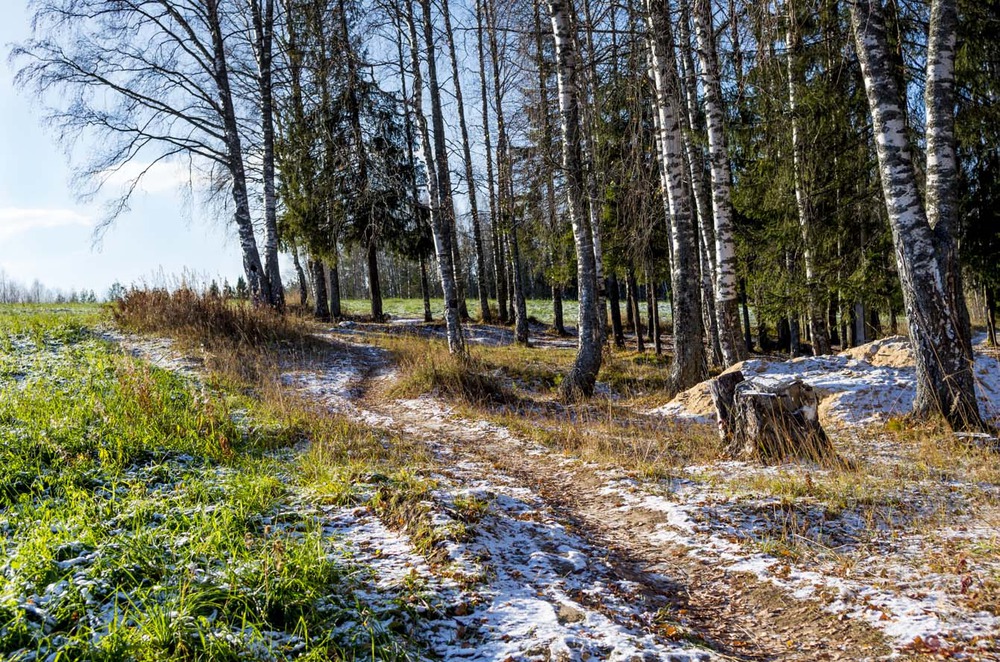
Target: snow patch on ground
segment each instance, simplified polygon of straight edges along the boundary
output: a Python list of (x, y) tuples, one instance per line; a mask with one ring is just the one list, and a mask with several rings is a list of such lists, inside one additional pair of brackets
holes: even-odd
[[(390, 608), (400, 600), (414, 602), (421, 617), (406, 625), (432, 658), (463, 660), (664, 660), (690, 662), (714, 659), (713, 655), (688, 643), (668, 641), (652, 634), (652, 616), (636, 608), (628, 585), (613, 578), (599, 551), (569, 529), (539, 496), (475, 461), (459, 460), (446, 439), (457, 434), (450, 410), (428, 396), (399, 402), (397, 407), (417, 417), (396, 419), (358, 406), (356, 398), (366, 375), (385, 361), (373, 354), (369, 361), (352, 352), (308, 367), (287, 370), (281, 375), (285, 385), (363, 423), (423, 437), (448, 471), (433, 476), (436, 487), (432, 516), (433, 525), (447, 528), (456, 522), (447, 512), (457, 499), (473, 496), (490, 503), (484, 516), (471, 527), (471, 539), (447, 543), (450, 565), (447, 578), (428, 565), (404, 534), (391, 530), (366, 508), (296, 506), (273, 520), (317, 518), (324, 533), (343, 547), (342, 556), (365, 571), (363, 596), (382, 617), (381, 627), (389, 628), (398, 614)], [(184, 366), (168, 345), (153, 344), (136, 350), (166, 366)], [(480, 421), (469, 430), (487, 440), (510, 434), (505, 428)], [(297, 499), (307, 504), (308, 494)]]
[[(513, 443), (527, 455), (550, 452), (536, 444), (517, 439), (505, 428), (488, 422), (456, 419), (450, 408), (429, 396), (396, 402), (389, 415), (357, 406), (357, 389), (371, 367), (346, 356), (306, 370), (287, 371), (285, 383), (362, 422), (421, 437), (441, 461), (442, 474), (435, 474), (434, 526), (447, 526), (454, 521), (447, 512), (457, 498), (472, 496), (490, 502), (486, 515), (472, 526), (472, 539), (447, 544), (452, 573), (465, 581), (459, 585), (428, 566), (404, 536), (389, 529), (364, 509), (324, 510), (324, 530), (341, 537), (359, 563), (372, 569), (372, 599), (397, 592), (417, 578), (426, 585), (428, 612), (414, 627), (431, 654), (449, 659), (492, 660), (521, 659), (704, 659), (710, 655), (687, 644), (661, 640), (651, 635), (649, 618), (630, 596), (628, 583), (614, 579), (601, 556), (535, 493), (488, 466), (467, 459), (455, 443)], [(600, 473), (606, 482), (603, 493), (621, 516), (639, 508), (662, 515), (651, 541), (681, 547), (729, 572), (748, 572), (787, 591), (795, 599), (819, 599), (828, 611), (868, 623), (885, 633), (898, 647), (937, 637), (958, 641), (998, 635), (1000, 618), (957, 605), (954, 583), (963, 577), (925, 565), (930, 536), (891, 527), (881, 530), (852, 509), (828, 517), (821, 506), (800, 512), (805, 542), (825, 546), (830, 553), (800, 568), (792, 560), (761, 551), (763, 543), (780, 532), (782, 507), (779, 499), (734, 497), (696, 479), (699, 468), (691, 467), (688, 475), (665, 483), (638, 482), (615, 470)], [(912, 367), (877, 366), (851, 356), (805, 358), (788, 362), (756, 360), (742, 364), (746, 375), (764, 382), (798, 376), (826, 394), (829, 414), (855, 426), (907, 411), (912, 401)], [(987, 416), (1000, 417), (1000, 369), (995, 358), (979, 356), (976, 365), (979, 392)], [(703, 469), (706, 473), (777, 472), (782, 469), (749, 467), (740, 463), (717, 463)], [(934, 535), (989, 539), (995, 530), (972, 531), (957, 524)], [(836, 554), (867, 549), (872, 553), (848, 566), (837, 562)], [(485, 584), (468, 580), (486, 576)]]
[[(911, 412), (916, 393), (916, 380), (909, 340), (898, 337), (880, 340), (838, 355), (796, 358), (791, 360), (750, 359), (732, 369), (740, 369), (748, 380), (764, 385), (771, 385), (792, 378), (800, 379), (817, 389), (821, 398), (820, 417), (824, 425), (845, 426), (864, 426), (881, 422)], [(701, 423), (714, 423), (715, 412), (709, 391), (709, 382), (704, 382), (680, 394), (668, 404), (648, 412), (655, 415)], [(974, 368), (977, 396), (982, 414), (987, 420), (1000, 421), (1000, 362), (996, 357), (977, 352)]]
[(204, 366), (204, 361), (183, 353), (176, 349), (174, 341), (170, 338), (143, 336), (121, 333), (115, 330), (105, 329), (100, 333), (100, 337), (105, 340), (116, 344), (123, 348), (134, 357), (142, 359), (158, 368), (184, 376), (197, 384), (201, 383), (200, 377)]
[[(508, 430), (486, 422), (457, 421), (450, 417), (450, 409), (429, 396), (395, 402), (401, 411), (396, 424), (403, 432), (422, 437), (448, 469), (446, 474), (436, 474), (438, 511), (459, 497), (475, 496), (490, 503), (485, 516), (472, 526), (472, 539), (450, 544), (449, 555), (462, 576), (490, 578), (467, 589), (466, 598), (472, 605), (465, 614), (454, 615), (454, 629), (435, 622), (426, 625), (429, 650), (444, 659), (492, 660), (576, 660), (580, 659), (693, 661), (714, 659), (710, 653), (681, 642), (665, 641), (651, 634), (651, 616), (636, 607), (638, 599), (626, 585), (612, 577), (611, 569), (601, 560), (602, 553), (569, 528), (536, 493), (476, 461), (460, 460), (449, 439), (466, 434), (483, 435), (483, 441), (490, 444), (499, 434), (511, 438)], [(439, 521), (446, 524), (450, 518), (438, 513)]]
[[(776, 522), (760, 513), (782, 513), (783, 506), (778, 499), (736, 500), (693, 480), (672, 480), (664, 494), (650, 494), (649, 485), (626, 478), (611, 478), (602, 492), (621, 501), (618, 511), (622, 516), (636, 508), (659, 513), (665, 518), (653, 537), (665, 543), (684, 547), (692, 557), (713, 560), (727, 572), (746, 572), (780, 587), (797, 599), (818, 599), (829, 612), (865, 622), (886, 634), (896, 647), (905, 647), (919, 638), (939, 637), (943, 640), (968, 641), (978, 637), (991, 638), (1000, 633), (1000, 617), (984, 611), (975, 611), (956, 603), (954, 590), (964, 579), (951, 573), (933, 571), (923, 565), (930, 545), (927, 533), (906, 533), (901, 536), (885, 527), (874, 527), (850, 509), (830, 518), (820, 509), (779, 516)], [(797, 567), (793, 560), (753, 549), (782, 534), (827, 548), (830, 561), (810, 556), (809, 568)], [(862, 550), (862, 545), (869, 551), (856, 563), (846, 568), (837, 562), (836, 554)], [(801, 528), (802, 534), (779, 530), (791, 522), (792, 528)], [(987, 527), (981, 532), (987, 541), (997, 534)], [(939, 538), (956, 534), (951, 530), (938, 531)], [(963, 535), (976, 535), (966, 528)]]

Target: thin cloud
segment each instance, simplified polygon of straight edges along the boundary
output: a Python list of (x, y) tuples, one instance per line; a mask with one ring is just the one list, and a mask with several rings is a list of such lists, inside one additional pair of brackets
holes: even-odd
[(39, 230), (72, 227), (92, 228), (95, 221), (90, 217), (72, 209), (18, 208), (0, 208), (0, 238), (6, 238)]
[(153, 164), (135, 161), (123, 164), (107, 172), (105, 176), (105, 184), (109, 186), (124, 188), (130, 187), (137, 177), (143, 176), (136, 190), (143, 193), (152, 194), (171, 193), (187, 187), (193, 179), (197, 181), (200, 175), (187, 164), (176, 161), (163, 161)]

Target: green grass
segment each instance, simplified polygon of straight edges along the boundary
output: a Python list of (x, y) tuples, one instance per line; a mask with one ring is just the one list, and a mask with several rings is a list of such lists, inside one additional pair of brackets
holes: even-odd
[[(5, 560), (0, 573), (0, 655), (3, 659), (114, 660), (399, 659), (407, 657), (404, 638), (378, 624), (388, 618), (356, 597), (360, 574), (336, 539), (325, 534), (310, 508), (321, 500), (319, 487), (293, 454), (280, 450), (295, 437), (281, 420), (256, 425), (257, 405), (245, 396), (205, 390), (123, 354), (87, 330), (100, 317), (97, 307), (67, 308), (0, 308), (0, 550)], [(320, 447), (332, 447), (357, 431), (332, 428)], [(349, 495), (354, 471), (346, 471), (336, 488)]]
[[(390, 298), (383, 301), (384, 312), (395, 318), (423, 318), (423, 303), (421, 299), (404, 299)], [(526, 301), (527, 314), (544, 324), (552, 324), (554, 318), (551, 301), (544, 299), (533, 299)], [(351, 315), (365, 315), (370, 313), (370, 302), (366, 299), (346, 299), (341, 301), (344, 312)], [(578, 317), (578, 303), (573, 300), (564, 300), (564, 320), (566, 325), (575, 327)], [(431, 298), (431, 312), (436, 320), (443, 320), (443, 301), (438, 298)], [(668, 303), (659, 301), (661, 324), (666, 325), (670, 319), (670, 308)], [(478, 319), (479, 313), (479, 299), (468, 299), (467, 304), (470, 314)], [(643, 301), (640, 312), (645, 321), (646, 305)], [(490, 304), (495, 315), (497, 308), (496, 301), (491, 299)], [(625, 318), (625, 305), (623, 301), (622, 306), (623, 323)]]
[(29, 334), (33, 337), (46, 333), (60, 333), (82, 329), (86, 326), (96, 324), (102, 317), (102, 306), (98, 304), (0, 304), (0, 343), (5, 343), (13, 336)]

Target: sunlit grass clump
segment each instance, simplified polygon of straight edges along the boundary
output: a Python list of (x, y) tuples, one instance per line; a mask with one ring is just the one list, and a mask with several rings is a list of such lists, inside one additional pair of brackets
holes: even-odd
[(123, 329), (143, 333), (157, 333), (215, 348), (236, 345), (257, 347), (282, 343), (301, 342), (305, 335), (303, 324), (293, 315), (283, 315), (266, 306), (255, 305), (251, 302), (208, 293), (203, 294), (187, 288), (181, 288), (174, 291), (163, 289), (132, 289), (111, 305), (112, 316), (115, 323)]

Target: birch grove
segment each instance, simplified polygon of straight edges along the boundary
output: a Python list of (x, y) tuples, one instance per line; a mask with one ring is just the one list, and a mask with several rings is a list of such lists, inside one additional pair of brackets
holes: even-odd
[(359, 316), (374, 322), (391, 321), (404, 298), (418, 300), (417, 321), (443, 320), (449, 349), (464, 358), (472, 323), (508, 327), (504, 341), (528, 346), (549, 334), (576, 337), (577, 355), (560, 388), (567, 398), (593, 395), (604, 366), (633, 352), (659, 355), (669, 395), (707, 380), (710, 366), (731, 367), (755, 354), (824, 355), (892, 335), (909, 334), (917, 350), (918, 413), (941, 413), (954, 428), (980, 428), (975, 389), (973, 334), (982, 327), (992, 339), (1000, 276), (996, 224), (996, 48), (988, 29), (999, 11), (991, 3), (804, 0), (758, 3), (741, 0), (403, 0), (41, 0), (35, 7), (35, 34), (11, 52), (19, 86), (40, 98), (61, 140), (87, 145), (73, 154), (81, 196), (110, 196), (108, 222), (126, 216), (133, 194), (162, 167), (183, 167), (208, 216), (220, 214), (239, 245), (246, 287), (258, 305), (301, 311), (324, 321)]

